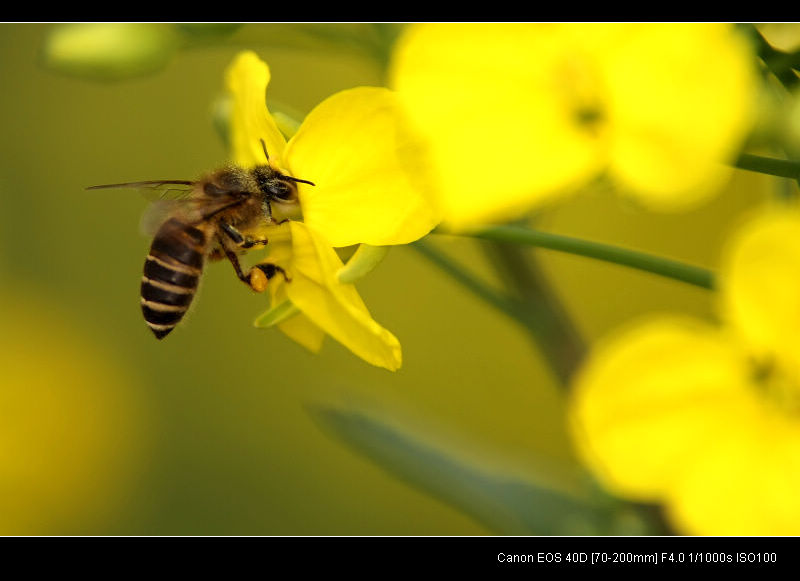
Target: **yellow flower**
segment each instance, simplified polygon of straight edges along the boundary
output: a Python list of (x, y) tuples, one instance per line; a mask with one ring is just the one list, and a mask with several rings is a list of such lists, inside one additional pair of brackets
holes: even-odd
[(234, 162), (245, 167), (267, 164), (261, 143), (262, 139), (269, 155), (269, 164), (283, 174), (315, 183), (297, 185), (303, 220), (270, 232), (270, 261), (284, 269), (288, 277), (276, 276), (270, 286), (273, 308), (257, 320), (259, 327), (276, 325), (289, 336), (313, 351), (319, 350), (324, 334), (329, 334), (367, 362), (395, 371), (401, 364), (400, 346), (396, 338), (373, 320), (352, 284), (341, 283), (339, 275), (342, 265), (333, 248), (359, 244), (382, 246), (409, 243), (427, 234), (437, 223), (435, 210), (428, 201), (425, 151), (408, 128), (396, 95), (386, 88), (362, 87), (336, 93), (313, 109), (287, 144), (266, 106), (265, 97), (270, 77), (269, 67), (252, 52), (239, 53), (227, 73), (227, 86), (232, 95), (231, 136)]
[(426, 139), (439, 180), (438, 195), (445, 224), (458, 228), (517, 217), (532, 208), (567, 195), (605, 172), (622, 191), (657, 209), (678, 209), (694, 204), (714, 192), (728, 172), (722, 163), (733, 160), (752, 123), (755, 86), (751, 50), (730, 26), (718, 24), (432, 24), (411, 26), (397, 44), (391, 79), (417, 129)]
[(342, 284), (337, 276), (343, 264), (334, 250), (325, 240), (304, 223), (291, 221), (271, 230), (269, 262), (282, 268), (287, 276), (276, 275), (268, 286), (273, 308), (256, 320), (256, 325), (266, 327), (276, 325), (292, 339), (314, 352), (321, 348), (324, 335), (328, 334), (368, 363), (394, 371), (401, 366), (401, 347), (395, 336), (375, 322), (352, 284)]
[(287, 143), (266, 107), (265, 96), (270, 77), (269, 67), (252, 52), (238, 54), (227, 74), (228, 87), (233, 96), (231, 135), (234, 162), (246, 167), (266, 164), (260, 140), (264, 140), (269, 156), (269, 163), (284, 174), (313, 182), (315, 186), (299, 183), (299, 196), (304, 222), (324, 237), (336, 248), (361, 243), (375, 245), (407, 244), (427, 234), (438, 223), (434, 209), (428, 200), (425, 152), (406, 128), (407, 123), (395, 93), (385, 88), (361, 87), (336, 93), (317, 106), (305, 119), (296, 133)]
[(639, 501), (664, 503), (675, 526), (686, 533), (708, 535), (800, 535), (800, 389), (800, 236), (800, 214), (790, 213), (762, 217), (748, 225), (734, 241), (721, 269), (720, 301), (724, 325), (667, 316), (638, 325), (619, 334), (597, 347), (577, 378), (571, 408), (571, 426), (581, 454), (598, 478), (614, 493)]

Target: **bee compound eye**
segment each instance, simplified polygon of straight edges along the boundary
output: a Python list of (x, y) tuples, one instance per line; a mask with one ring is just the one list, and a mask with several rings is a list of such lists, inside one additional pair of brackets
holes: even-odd
[(297, 191), (295, 185), (287, 182), (279, 181), (275, 183), (272, 189), (273, 198), (282, 202), (293, 202), (297, 197)]

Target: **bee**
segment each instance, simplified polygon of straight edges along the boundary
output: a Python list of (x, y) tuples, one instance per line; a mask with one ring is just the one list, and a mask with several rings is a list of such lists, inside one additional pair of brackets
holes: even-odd
[(92, 186), (86, 189), (121, 188), (141, 188), (166, 189), (182, 192), (179, 199), (158, 201), (162, 215), (145, 262), (140, 290), (142, 311), (146, 323), (157, 339), (162, 339), (178, 325), (193, 300), (207, 259), (216, 260), (226, 258), (231, 262), (238, 278), (254, 290), (263, 290), (263, 283), (280, 273), (286, 278), (286, 274), (278, 265), (262, 264), (244, 273), (237, 257), (253, 247), (268, 244), (267, 238), (256, 239), (245, 233), (258, 225), (277, 223), (272, 213), (272, 204), (297, 205), (297, 182), (315, 185), (309, 181), (282, 174), (267, 163), (250, 169), (230, 165), (194, 180), (157, 180)]

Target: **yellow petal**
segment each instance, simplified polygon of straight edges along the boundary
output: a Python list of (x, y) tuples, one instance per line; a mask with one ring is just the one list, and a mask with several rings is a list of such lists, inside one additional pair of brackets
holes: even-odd
[(581, 123), (571, 92), (573, 84), (584, 85), (583, 69), (573, 70), (561, 26), (550, 25), (506, 24), (430, 24), (410, 26), (396, 47), (391, 74), (392, 86), (397, 90), (416, 129), (426, 137), (439, 179), (438, 193), (445, 223), (452, 227), (460, 228), (517, 216), (535, 206), (566, 195), (567, 190), (585, 182), (600, 168), (597, 137)]
[(732, 324), (758, 353), (778, 355), (784, 364), (792, 365), (800, 378), (800, 354), (796, 351), (800, 341), (800, 215), (792, 210), (762, 216), (748, 223), (738, 234), (724, 260), (721, 272), (721, 295), (723, 312)]
[(743, 418), (751, 417), (754, 397), (748, 385), (744, 359), (716, 329), (694, 321), (664, 318), (648, 322), (618, 335), (595, 349), (576, 381), (571, 410), (572, 429), (583, 457), (599, 478), (612, 492), (640, 501), (660, 501), (671, 495), (698, 463), (702, 464), (712, 455), (717, 442), (725, 439)]
[(227, 88), (233, 98), (230, 123), (232, 154), (233, 162), (244, 167), (250, 167), (267, 164), (262, 146), (261, 139), (265, 143), (270, 160), (270, 164), (278, 169), (282, 168), (283, 155), (286, 143), (266, 105), (266, 92), (270, 79), (269, 67), (253, 51), (245, 51), (238, 54), (228, 69), (226, 75)]
[(299, 185), (304, 220), (310, 227), (324, 235), (333, 246), (340, 247), (360, 243), (375, 245), (405, 244), (422, 237), (434, 227), (437, 221), (435, 212), (430, 200), (427, 172), (422, 147), (409, 132), (394, 93), (384, 88), (361, 87), (337, 93), (320, 104), (308, 115), (286, 149), (286, 164), (293, 177), (312, 181), (316, 186)]
[(800, 486), (800, 423), (764, 395), (763, 385), (755, 383), (748, 359), (723, 332), (698, 322), (664, 318), (643, 324), (620, 334), (596, 349), (577, 381), (571, 409), (571, 425), (584, 459), (609, 490), (628, 499), (662, 503), (678, 532), (705, 535), (747, 535), (798, 534), (800, 528), (800, 499), (796, 492)]
[(705, 456), (672, 492), (668, 511), (672, 519), (682, 532), (699, 535), (800, 535), (800, 452), (800, 427), (795, 418), (791, 418), (777, 410), (765, 406), (753, 405), (750, 418), (732, 418), (729, 429), (720, 434)]
[[(261, 328), (270, 328), (275, 326), (291, 339), (313, 353), (320, 352), (326, 334), (292, 304), (286, 292), (287, 284), (284, 276), (279, 273), (268, 282), (267, 287), (270, 298), (270, 308), (255, 319), (254, 326)], [(259, 231), (258, 238), (266, 238), (270, 240), (268, 247), (268, 255), (262, 262), (280, 266), (287, 272), (291, 271), (292, 249), (291, 227), (288, 222), (277, 226), (269, 226)]]
[(313, 327), (321, 329), (368, 363), (392, 370), (398, 369), (401, 364), (401, 347), (395, 336), (375, 322), (352, 284), (341, 284), (336, 277), (343, 265), (333, 248), (304, 223), (292, 222), (286, 224), (292, 231), (292, 252), (290, 260), (282, 265), (289, 274), (290, 282), (284, 283), (275, 292), (275, 300), (279, 300), (281, 291), (303, 313), (280, 324), (281, 329), (293, 338), (313, 350), (316, 341), (321, 342)]
[(317, 353), (321, 350), (325, 336), (325, 332), (316, 325), (305, 315), (301, 313), (280, 323), (278, 327), (284, 334), (313, 353)]
[(618, 41), (599, 45), (594, 55), (607, 92), (605, 98), (610, 127), (609, 154), (610, 172), (620, 185), (655, 209), (668, 210), (687, 208), (716, 192), (732, 170), (726, 164), (733, 162), (754, 120), (757, 82), (753, 68), (754, 56), (749, 46), (732, 25), (701, 23), (652, 23), (616, 25), (572, 25), (581, 30), (597, 27), (612, 28)]
[[(276, 314), (279, 321), (276, 326), (288, 337), (313, 353), (319, 353), (324, 341), (325, 333), (293, 305), (287, 295), (287, 284), (283, 276), (279, 275), (274, 278), (268, 286), (271, 298), (271, 308), (256, 319), (255, 326), (268, 328), (275, 324), (270, 321), (271, 315)], [(284, 234), (290, 230), (290, 226), (286, 224), (276, 229), (283, 235), (271, 240), (272, 251), (270, 252), (269, 261), (282, 267), (288, 272), (290, 268), (291, 252), (291, 241)], [(282, 318), (287, 311), (295, 314)]]

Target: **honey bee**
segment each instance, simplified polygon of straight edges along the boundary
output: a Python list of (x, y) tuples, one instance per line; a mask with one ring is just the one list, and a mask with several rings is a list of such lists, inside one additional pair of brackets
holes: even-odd
[(206, 260), (229, 259), (240, 280), (255, 290), (263, 290), (263, 283), (280, 273), (286, 278), (286, 273), (277, 265), (263, 264), (244, 272), (237, 257), (255, 246), (268, 244), (268, 239), (256, 239), (244, 233), (261, 224), (276, 224), (271, 204), (297, 205), (297, 182), (314, 186), (312, 182), (285, 175), (266, 164), (249, 169), (229, 166), (210, 173), (197, 180), (157, 180), (92, 186), (86, 189), (119, 188), (165, 188), (183, 192), (180, 199), (161, 202), (163, 214), (146, 258), (141, 285), (141, 306), (145, 321), (157, 339), (162, 339), (178, 325), (194, 298)]

